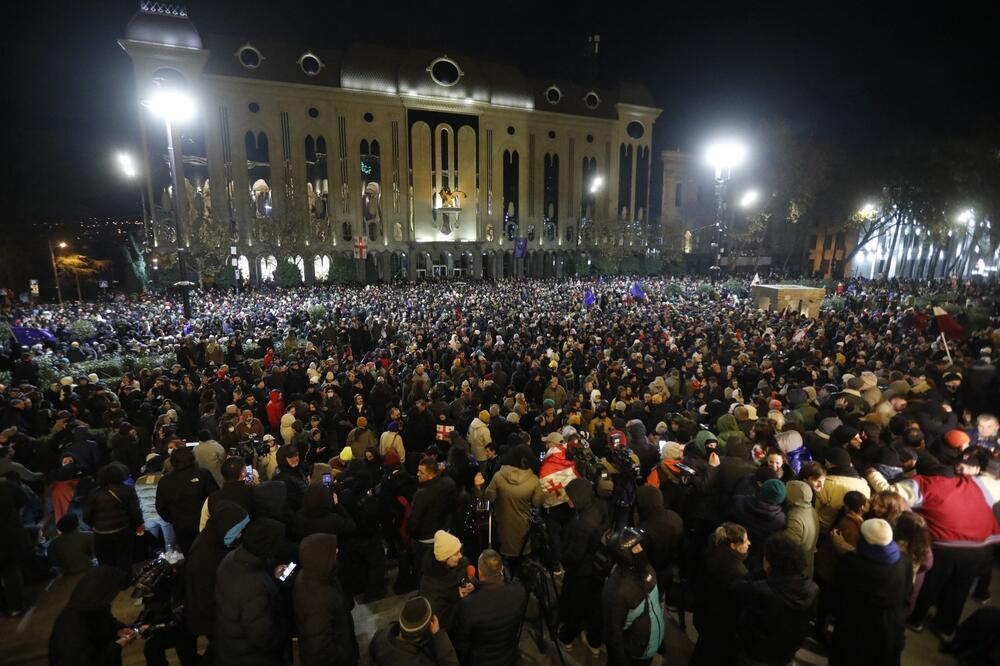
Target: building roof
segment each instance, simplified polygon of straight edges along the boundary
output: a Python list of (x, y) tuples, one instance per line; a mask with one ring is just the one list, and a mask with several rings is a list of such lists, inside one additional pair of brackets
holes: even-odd
[(186, 11), (183, 7), (163, 2), (157, 2), (150, 0), (142, 0), (139, 10), (126, 26), (124, 36), (128, 40), (178, 47), (196, 49), (202, 49), (202, 41), (199, 33), (189, 18)]
[[(445, 99), (467, 99), (501, 106), (549, 111), (587, 117), (617, 119), (616, 102), (654, 108), (653, 98), (645, 86), (635, 83), (623, 83), (614, 87), (593, 85), (554, 74), (549, 79), (534, 71), (531, 77), (514, 65), (487, 61), (464, 54), (423, 49), (380, 47), (368, 44), (355, 44), (343, 50), (329, 49), (307, 44), (300, 45), (220, 35), (208, 35), (205, 44), (210, 54), (205, 73), (263, 81), (275, 81), (404, 95), (415, 95)], [(441, 58), (456, 64), (461, 75), (453, 85), (446, 86), (436, 83), (428, 69)], [(261, 56), (259, 64), (251, 69), (243, 65), (238, 56), (241, 48), (253, 47)], [(311, 75), (303, 71), (299, 61), (306, 52), (316, 56), (322, 64), (319, 72)], [(551, 103), (545, 96), (550, 86), (556, 86), (562, 95), (557, 103)], [(593, 109), (586, 102), (587, 93), (595, 93), (600, 101)]]

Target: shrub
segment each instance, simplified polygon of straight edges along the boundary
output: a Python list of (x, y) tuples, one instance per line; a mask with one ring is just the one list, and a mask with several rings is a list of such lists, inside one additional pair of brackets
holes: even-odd
[(845, 309), (847, 305), (847, 302), (845, 298), (839, 296), (825, 297), (820, 305), (821, 309), (830, 309), (839, 311)]
[(666, 296), (675, 297), (679, 297), (683, 295), (684, 291), (683, 287), (679, 284), (674, 282), (668, 282), (663, 285), (662, 293)]
[(5, 321), (0, 321), (0, 343), (4, 342), (12, 337), (12, 332), (11, 327), (9, 323)]
[(274, 273), (274, 280), (277, 285), (284, 288), (300, 286), (303, 282), (301, 273), (298, 266), (288, 260), (279, 262)]
[(742, 292), (745, 288), (746, 284), (744, 281), (737, 279), (729, 279), (722, 283), (721, 288), (724, 291), (732, 293), (737, 293)]
[(12, 379), (12, 373), (9, 371), (0, 371), (0, 385), (6, 386), (10, 386), (10, 383)]
[(231, 265), (226, 265), (219, 269), (219, 270), (214, 276), (214, 284), (218, 287), (224, 289), (233, 289), (236, 285), (236, 277), (235, 268)]
[(327, 282), (344, 283), (355, 281), (355, 261), (351, 256), (342, 254), (332, 256), (330, 268), (327, 278)]
[(79, 319), (70, 324), (68, 328), (70, 332), (71, 339), (75, 341), (88, 341), (93, 339), (96, 335), (96, 327), (90, 320), (84, 319)]
[(313, 305), (308, 310), (308, 314), (311, 321), (315, 323), (324, 320), (327, 315), (327, 309), (322, 305)]

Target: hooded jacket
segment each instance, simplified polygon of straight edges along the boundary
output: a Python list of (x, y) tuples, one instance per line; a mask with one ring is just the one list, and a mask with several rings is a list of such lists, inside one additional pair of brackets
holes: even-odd
[(486, 460), (486, 453), (485, 446), (492, 441), (489, 426), (477, 417), (472, 420), (467, 435), (471, 454), (480, 462)]
[(212, 513), (204, 529), (195, 540), (184, 565), (185, 599), (185, 621), (188, 631), (195, 636), (203, 635), (211, 637), (214, 633), (215, 613), (215, 598), (214, 594), (217, 568), (228, 552), (234, 547), (237, 536), (249, 522), (247, 512), (240, 506), (232, 502), (221, 500), (213, 506)]
[(215, 631), (216, 665), (221, 666), (271, 666), (281, 662), (285, 635), (279, 601), (277, 584), (273, 574), (274, 558), (281, 547), (284, 535), (284, 526), (277, 521), (267, 518), (258, 518), (244, 529), (241, 546), (224, 557), (217, 570), (215, 588)]
[(754, 663), (782, 666), (791, 662), (809, 631), (811, 620), (815, 617), (819, 592), (817, 585), (807, 576), (781, 576), (773, 575), (764, 580), (735, 582), (731, 589), (731, 598), (739, 606), (738, 632), (739, 651)]
[(814, 560), (819, 531), (819, 524), (818, 515), (812, 504), (813, 491), (811, 487), (804, 482), (796, 480), (786, 484), (787, 495), (786, 499), (787, 517), (786, 531), (802, 548), (805, 556), (806, 566), (806, 576), (811, 579), (813, 575)]
[(639, 517), (638, 527), (645, 532), (644, 547), (647, 552), (649, 562), (658, 575), (669, 570), (670, 565), (676, 560), (683, 532), (683, 521), (678, 513), (664, 508), (662, 494), (655, 487), (643, 485), (637, 491), (637, 502)]
[(285, 406), (281, 397), (281, 392), (273, 389), (270, 393), (270, 399), (266, 406), (266, 411), (269, 424), (272, 429), (276, 429), (280, 427), (282, 418), (285, 412)]
[(142, 523), (142, 514), (138, 499), (133, 487), (121, 482), (127, 472), (120, 463), (111, 463), (100, 470), (97, 479), (98, 487), (92, 491), (85, 504), (82, 517), (95, 534), (109, 534), (135, 530)]
[(359, 651), (351, 609), (353, 602), (344, 592), (336, 575), (337, 555), (337, 537), (331, 534), (312, 534), (302, 540), (299, 550), (299, 564), (301, 568), (295, 580), (293, 591), (293, 602), (297, 629), (300, 661), (303, 666), (346, 666), (356, 664), (359, 658)]
[(49, 666), (116, 666), (121, 664), (121, 648), (116, 643), (117, 631), (126, 626), (114, 618), (111, 612), (111, 603), (117, 595), (129, 582), (127, 576), (116, 567), (100, 566), (89, 571), (82, 576), (71, 594), (69, 600), (54, 622), (49, 642)]
[(585, 578), (595, 576), (594, 559), (595, 554), (601, 546), (601, 539), (609, 524), (608, 517), (597, 499), (590, 481), (583, 479), (575, 479), (567, 485), (566, 491), (575, 511), (574, 515), (564, 529), (562, 537), (562, 561), (567, 577)]
[(414, 540), (425, 541), (432, 539), (436, 531), (440, 529), (448, 530), (449, 520), (456, 504), (456, 487), (453, 479), (441, 472), (435, 478), (420, 483), (414, 495), (410, 513), (408, 517), (407, 528), (410, 535)]
[(731, 501), (729, 513), (730, 518), (746, 528), (751, 544), (748, 559), (748, 566), (753, 573), (762, 572), (763, 550), (764, 544), (769, 536), (785, 528), (786, 524), (786, 517), (780, 505), (772, 504), (761, 499), (758, 492), (757, 496), (743, 495), (735, 496)]
[(292, 512), (297, 511), (301, 506), (304, 492), (308, 484), (308, 478), (304, 469), (301, 455), (299, 465), (293, 468), (288, 462), (288, 449), (287, 445), (279, 448), (276, 455), (277, 463), (277, 470), (272, 480), (283, 482), (287, 488), (287, 505)]
[(340, 504), (334, 505), (329, 489), (322, 485), (308, 487), (304, 492), (302, 507), (293, 517), (293, 531), (296, 539), (303, 539), (313, 534), (321, 533), (328, 535), (343, 535), (354, 531), (356, 526), (349, 512)]
[(185, 447), (174, 451), (170, 458), (173, 464), (173, 470), (168, 473), (158, 482), (155, 506), (157, 513), (165, 520), (171, 523), (179, 530), (189, 530), (197, 534), (203, 504), (210, 494), (218, 488), (211, 474), (196, 465), (192, 450)]
[(496, 502), (495, 509), (499, 553), (516, 558), (522, 552), (526, 554), (531, 552), (530, 544), (526, 539), (529, 527), (529, 513), (532, 507), (541, 507), (545, 494), (537, 476), (529, 469), (522, 469), (509, 465), (503, 465), (485, 490), (486, 499)]
[(604, 586), (601, 597), (604, 620), (604, 633), (608, 654), (608, 665), (629, 666), (635, 660), (650, 659), (662, 643), (665, 633), (664, 619), (660, 604), (656, 575), (648, 564), (638, 567), (625, 567), (620, 564), (615, 566)]

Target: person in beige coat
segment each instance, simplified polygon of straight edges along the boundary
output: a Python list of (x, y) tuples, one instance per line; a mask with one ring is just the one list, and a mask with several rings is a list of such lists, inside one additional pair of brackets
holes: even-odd
[(817, 508), (821, 528), (825, 532), (829, 530), (837, 519), (839, 511), (844, 504), (843, 499), (846, 492), (857, 491), (861, 493), (868, 499), (871, 495), (871, 488), (866, 480), (860, 477), (851, 464), (850, 454), (844, 449), (839, 447), (832, 447), (826, 453), (826, 458), (825, 462), (828, 473), (823, 487), (817, 495)]
[(819, 520), (818, 515), (812, 504), (813, 490), (806, 482), (796, 480), (789, 482), (786, 486), (786, 505), (787, 516), (786, 531), (789, 535), (803, 550), (805, 557), (807, 577), (811, 579), (813, 575), (814, 560), (819, 531)]
[(490, 419), (490, 413), (484, 410), (479, 412), (478, 416), (472, 420), (467, 433), (467, 438), (472, 455), (481, 463), (486, 460), (486, 444), (492, 443), (492, 437), (488, 426)]
[[(530, 468), (533, 453), (528, 445), (519, 445), (511, 450), (505, 457), (503, 464), (483, 493), (487, 499), (495, 503), (495, 511), (499, 552), (506, 557), (514, 557), (531, 552), (530, 544), (527, 540), (529, 525), (529, 513), (531, 508), (542, 506), (545, 493), (538, 478)], [(485, 482), (481, 474), (477, 474), (475, 481), (480, 492)]]
[(399, 423), (391, 420), (386, 431), (381, 434), (379, 441), (379, 453), (383, 458), (390, 451), (394, 451), (398, 454), (400, 463), (405, 462), (406, 456), (403, 440), (399, 432)]

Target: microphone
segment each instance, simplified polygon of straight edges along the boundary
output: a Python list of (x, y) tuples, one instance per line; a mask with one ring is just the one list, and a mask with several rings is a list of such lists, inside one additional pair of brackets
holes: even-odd
[(460, 586), (464, 586), (470, 584), (478, 587), (478, 580), (476, 576), (476, 567), (470, 563), (466, 568), (466, 574), (460, 582)]

